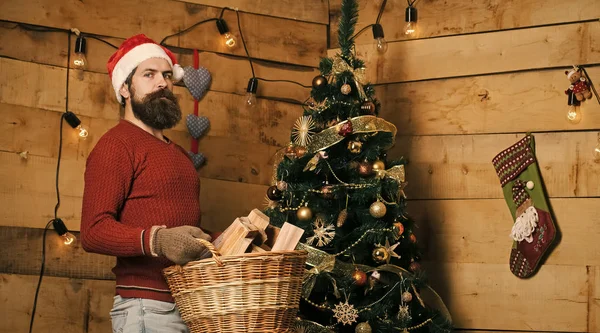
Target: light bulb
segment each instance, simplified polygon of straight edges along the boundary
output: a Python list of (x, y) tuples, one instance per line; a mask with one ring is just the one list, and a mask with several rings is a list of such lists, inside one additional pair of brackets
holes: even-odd
[(231, 48), (235, 47), (236, 43), (236, 39), (234, 35), (230, 33), (230, 32), (226, 23), (224, 19), (217, 19), (216, 23), (219, 33), (223, 36), (225, 45)]
[(416, 22), (408, 22), (405, 24), (404, 31), (405, 35), (409, 36), (410, 37), (414, 36), (416, 31)]
[(384, 32), (382, 26), (379, 24), (374, 24), (372, 27), (373, 37), (375, 41), (375, 45), (378, 52), (381, 54), (385, 53), (387, 51), (388, 45), (384, 38)]
[(84, 139), (87, 138), (88, 134), (88, 131), (81, 125), (80, 125), (75, 129), (79, 130), (79, 136)]
[(73, 68), (82, 70), (86, 69), (87, 64), (87, 60), (85, 55), (86, 51), (86, 40), (83, 36), (78, 36), (76, 40), (75, 47), (75, 54), (73, 60)]
[(404, 32), (407, 37), (413, 37), (416, 35), (417, 25), (417, 9), (414, 7), (410, 6), (406, 8), (405, 15), (405, 21)]
[(223, 35), (225, 42), (226, 46), (233, 48), (236, 44), (236, 37), (228, 32)]
[(572, 124), (578, 124), (581, 120), (582, 117), (581, 112), (577, 106), (575, 105), (569, 105), (567, 115), (567, 120)]
[(63, 238), (64, 242), (65, 245), (69, 245), (73, 243), (76, 239), (74, 235), (69, 232), (67, 232), (64, 234), (60, 236)]
[(594, 159), (596, 162), (600, 162), (600, 139), (599, 137), (598, 143), (595, 147), (593, 153)]
[(254, 108), (257, 103), (256, 94), (258, 84), (258, 80), (254, 77), (250, 79), (248, 83), (246, 96), (245, 101), (245, 106), (250, 108)]
[(376, 48), (378, 52), (382, 54), (386, 52), (388, 48), (388, 45), (384, 38), (379, 38), (377, 39), (376, 40)]

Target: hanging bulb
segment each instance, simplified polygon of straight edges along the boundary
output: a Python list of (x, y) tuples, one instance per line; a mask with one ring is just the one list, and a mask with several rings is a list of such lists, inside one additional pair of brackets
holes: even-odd
[(406, 8), (405, 15), (405, 22), (404, 32), (407, 37), (412, 37), (416, 36), (417, 22), (417, 9), (414, 7), (410, 6)]
[(582, 116), (578, 106), (572, 105), (570, 105), (568, 109), (567, 116), (567, 120), (572, 124), (578, 124), (581, 120)]
[(568, 98), (568, 103), (567, 120), (572, 124), (578, 124), (581, 120), (582, 116), (581, 112), (579, 108), (580, 103), (576, 98), (574, 93), (570, 92), (569, 91)]
[(372, 27), (373, 37), (375, 41), (375, 45), (378, 52), (381, 54), (385, 53), (387, 51), (388, 45), (384, 38), (384, 33), (381, 24), (374, 24)]
[(76, 239), (74, 235), (69, 232), (67, 232), (61, 236), (63, 238), (64, 242), (65, 245), (69, 245), (73, 243), (75, 240)]
[(64, 223), (60, 218), (57, 218), (53, 220), (52, 219), (53, 227), (57, 233), (63, 240), (65, 245), (69, 245), (73, 243), (76, 239), (74, 235), (70, 233)]
[(88, 134), (89, 134), (87, 130), (83, 127), (79, 118), (73, 113), (67, 110), (63, 116), (67, 123), (73, 128), (79, 131), (78, 135), (83, 139), (87, 138)]
[(86, 69), (87, 64), (87, 60), (85, 55), (86, 51), (86, 39), (82, 36), (78, 36), (76, 40), (75, 49), (75, 54), (73, 60), (73, 68), (82, 70)]
[(245, 102), (246, 107), (254, 108), (257, 103), (256, 94), (258, 84), (258, 80), (254, 77), (249, 80), (248, 84), (246, 97)]
[(216, 22), (219, 33), (223, 36), (225, 45), (231, 48), (235, 47), (237, 41), (234, 35), (230, 33), (226, 23), (223, 19), (218, 19)]
[(600, 138), (599, 136), (598, 143), (595, 147), (593, 153), (594, 159), (595, 160), (593, 161), (600, 162)]
[(81, 125), (80, 125), (75, 128), (78, 130), (79, 130), (79, 136), (84, 139), (87, 138), (88, 134), (88, 131)]

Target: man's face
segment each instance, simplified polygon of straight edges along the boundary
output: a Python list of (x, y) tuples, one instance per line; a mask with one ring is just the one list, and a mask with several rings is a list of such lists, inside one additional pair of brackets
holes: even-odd
[(161, 130), (174, 127), (181, 119), (181, 111), (177, 99), (172, 92), (173, 85), (172, 78), (172, 70), (170, 65), (165, 59), (157, 58), (150, 58), (141, 63), (137, 68), (132, 78), (131, 85), (129, 90), (132, 109), (134, 116), (150, 127)]

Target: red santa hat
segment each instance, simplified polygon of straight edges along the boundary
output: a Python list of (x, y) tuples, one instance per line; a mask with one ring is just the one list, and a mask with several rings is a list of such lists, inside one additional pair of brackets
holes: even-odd
[(124, 41), (119, 48), (109, 59), (107, 66), (108, 72), (118, 101), (122, 103), (122, 97), (119, 92), (120, 89), (129, 75), (139, 64), (148, 59), (153, 58), (158, 58), (165, 59), (173, 69), (173, 79), (175, 82), (181, 80), (184, 74), (183, 68), (178, 64), (175, 56), (171, 51), (155, 42), (143, 34), (139, 34)]

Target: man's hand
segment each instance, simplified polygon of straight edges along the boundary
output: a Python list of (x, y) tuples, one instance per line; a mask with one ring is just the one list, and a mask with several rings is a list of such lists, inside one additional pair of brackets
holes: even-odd
[(163, 256), (177, 264), (182, 265), (194, 260), (210, 257), (211, 253), (196, 238), (201, 238), (210, 241), (211, 237), (205, 233), (199, 228), (191, 226), (182, 226), (178, 227), (157, 230), (155, 236), (153, 249), (156, 254)]

